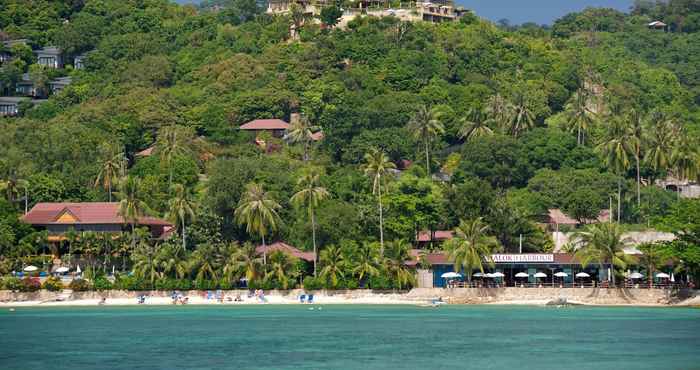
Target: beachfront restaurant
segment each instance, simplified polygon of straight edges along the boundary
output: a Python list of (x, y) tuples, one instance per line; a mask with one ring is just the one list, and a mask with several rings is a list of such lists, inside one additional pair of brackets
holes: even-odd
[[(580, 263), (576, 262), (572, 254), (560, 253), (543, 254), (495, 254), (491, 256), (495, 266), (491, 268), (484, 264), (484, 273), (475, 270), (471, 272), (473, 283), (478, 286), (570, 286), (574, 283), (591, 286), (598, 281), (606, 281), (608, 277), (609, 266), (605, 265), (601, 268), (598, 264), (583, 267)], [(439, 252), (426, 254), (424, 258), (432, 267), (432, 287), (445, 287), (450, 283), (450, 279), (442, 277), (447, 273), (455, 272), (453, 263), (449, 261), (445, 253)], [(464, 277), (457, 284), (468, 280), (464, 271), (455, 271)]]

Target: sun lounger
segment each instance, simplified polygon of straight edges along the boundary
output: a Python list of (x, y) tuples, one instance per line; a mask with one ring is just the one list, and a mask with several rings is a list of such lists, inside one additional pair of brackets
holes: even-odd
[(300, 303), (303, 303), (301, 304), (305, 303), (306, 299), (306, 295), (303, 295), (303, 294), (299, 296), (299, 299)]
[(310, 294), (309, 294), (307, 299), (307, 303), (312, 304), (314, 303), (314, 295)]

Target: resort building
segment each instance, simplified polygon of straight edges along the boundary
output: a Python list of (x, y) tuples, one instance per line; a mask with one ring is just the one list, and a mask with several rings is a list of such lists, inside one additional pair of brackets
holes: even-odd
[(676, 192), (682, 198), (700, 198), (700, 186), (697, 182), (686, 180), (680, 180), (672, 177), (668, 177), (668, 178), (656, 181), (656, 185), (666, 190)]
[(66, 87), (72, 83), (72, 79), (69, 75), (68, 77), (60, 77), (53, 80), (49, 82), (49, 88), (52, 94), (56, 94), (59, 93)]
[[(65, 239), (65, 233), (71, 230), (79, 232), (119, 233), (129, 230), (129, 226), (123, 217), (119, 215), (119, 203), (97, 202), (88, 202), (84, 203), (38, 203), (26, 214), (20, 220), (38, 229), (49, 231), (49, 242), (59, 242)], [(164, 220), (152, 217), (142, 217), (136, 222), (139, 227), (147, 226), (153, 238), (159, 238), (166, 232), (172, 228), (172, 224)]]
[(313, 262), (315, 258), (315, 254), (312, 252), (304, 252), (298, 249), (283, 242), (279, 241), (269, 245), (260, 245), (256, 247), (256, 251), (258, 255), (266, 256), (273, 252), (278, 251), (282, 252), (299, 259), (309, 262)]
[(84, 62), (86, 55), (87, 54), (83, 53), (74, 57), (73, 63), (74, 69), (83, 69), (84, 67)]
[(666, 23), (657, 20), (657, 21), (650, 22), (647, 26), (649, 29), (658, 30), (662, 30), (666, 31), (668, 26)]
[(29, 99), (24, 97), (0, 97), (0, 116), (16, 116), (19, 112), (19, 106), (20, 102), (25, 101), (29, 101)]
[(37, 96), (37, 90), (34, 83), (31, 79), (29, 73), (23, 73), (21, 78), (15, 85), (15, 93), (19, 95), (33, 97)]
[(11, 40), (3, 41), (0, 50), (0, 64), (7, 61), (10, 61), (12, 58), (11, 48), (16, 45), (26, 45), (29, 40), (23, 39), (17, 39), (15, 40)]
[(62, 50), (56, 47), (50, 46), (52, 47), (46, 47), (35, 51), (37, 58), (37, 63), (48, 68), (63, 68), (63, 61)]
[(240, 126), (239, 129), (243, 131), (249, 131), (255, 133), (256, 137), (261, 132), (267, 132), (271, 133), (273, 137), (282, 138), (290, 126), (288, 123), (280, 119), (257, 119), (246, 123)]

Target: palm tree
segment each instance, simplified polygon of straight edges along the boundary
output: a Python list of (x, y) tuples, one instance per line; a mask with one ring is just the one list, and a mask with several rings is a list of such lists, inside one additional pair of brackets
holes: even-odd
[(496, 126), (501, 128), (502, 132), (506, 132), (508, 127), (512, 108), (512, 104), (505, 99), (499, 94), (496, 94), (488, 98), (485, 108), (485, 112), (489, 117), (489, 118), (495, 122)]
[(323, 267), (320, 273), (320, 277), (331, 283), (331, 287), (336, 287), (338, 283), (344, 276), (344, 272), (345, 263), (341, 249), (333, 245), (330, 245), (321, 252), (320, 260)]
[(439, 120), (439, 113), (434, 109), (430, 109), (425, 106), (420, 106), (418, 110), (409, 121), (407, 128), (417, 140), (423, 141), (426, 159), (426, 173), (430, 178), (430, 159), (429, 161), (430, 145), (431, 141), (436, 137), (444, 133), (444, 125)]
[(292, 257), (289, 255), (280, 251), (274, 251), (270, 256), (270, 267), (269, 271), (266, 275), (266, 278), (276, 280), (281, 285), (282, 289), (287, 289), (290, 287), (290, 283), (296, 278), (296, 272), (295, 268), (296, 262), (296, 258)]
[(461, 119), (461, 124), (462, 126), (459, 132), (460, 138), (468, 141), (475, 138), (493, 135), (493, 130), (489, 127), (489, 123), (494, 122), (494, 118), (488, 118), (481, 110), (475, 109), (471, 109), (467, 112), (467, 116)]
[(186, 250), (186, 221), (188, 220), (192, 221), (195, 217), (194, 209), (194, 202), (190, 199), (185, 187), (181, 184), (176, 184), (173, 186), (174, 190), (174, 197), (170, 200), (169, 207), (169, 218), (177, 225), (179, 224), (181, 229), (182, 245), (183, 250)]
[(108, 192), (108, 196), (109, 202), (112, 202), (112, 188), (115, 181), (119, 179), (125, 168), (125, 160), (124, 153), (117, 150), (116, 146), (105, 143), (102, 150), (104, 156), (100, 170), (95, 180), (94, 186), (96, 187), (100, 186)]
[(216, 250), (211, 244), (204, 244), (199, 246), (191, 255), (190, 262), (190, 269), (194, 275), (196, 280), (218, 280), (218, 270), (216, 266), (217, 258)]
[(317, 274), (317, 255), (316, 232), (316, 228), (315, 209), (319, 206), (320, 202), (327, 198), (329, 195), (328, 191), (323, 187), (319, 186), (319, 175), (316, 173), (310, 173), (301, 177), (297, 183), (302, 188), (291, 197), (291, 202), (298, 206), (306, 206), (308, 210), (312, 225), (312, 237), (314, 256), (314, 278)]
[(142, 240), (139, 244), (138, 249), (134, 251), (132, 258), (134, 261), (133, 270), (135, 275), (139, 278), (149, 280), (153, 284), (160, 275), (159, 270), (159, 264), (156, 258), (156, 251), (155, 247), (147, 243)]
[(582, 146), (585, 142), (586, 132), (591, 129), (595, 121), (595, 113), (587, 107), (590, 96), (589, 92), (583, 88), (579, 88), (572, 96), (569, 101), (565, 106), (565, 112), (569, 129), (577, 132), (577, 144)]
[(643, 133), (642, 122), (643, 124), (642, 117), (637, 111), (633, 109), (627, 114), (626, 131), (627, 131), (626, 136), (627, 147), (635, 161), (636, 173), (636, 188), (637, 206), (641, 206), (641, 171), (640, 167), (642, 147), (642, 137)]
[(299, 119), (292, 123), (285, 136), (284, 139), (290, 143), (302, 143), (304, 152), (303, 159), (305, 162), (309, 160), (309, 148), (314, 139), (314, 134), (322, 129), (318, 126), (312, 125), (306, 116), (300, 116)]
[(674, 172), (679, 180), (687, 180), (692, 179), (698, 175), (698, 149), (696, 144), (689, 138), (687, 134), (681, 134), (676, 142), (671, 155), (671, 164)]
[(395, 164), (389, 161), (389, 159), (384, 152), (377, 149), (371, 149), (365, 156), (364, 173), (372, 178), (372, 191), (375, 196), (376, 194), (378, 199), (379, 213), (380, 245), (380, 255), (383, 256), (384, 245), (383, 222), (382, 193), (382, 177), (386, 174), (388, 170), (396, 168)]
[(660, 253), (657, 243), (643, 243), (638, 246), (638, 248), (642, 253), (639, 257), (639, 261), (638, 261), (640, 265), (646, 267), (648, 277), (648, 281), (650, 285), (653, 283), (653, 275), (657, 267), (662, 265), (670, 259)]
[[(262, 185), (256, 183), (252, 183), (247, 186), (246, 191), (241, 198), (238, 206), (234, 212), (235, 221), (240, 225), (246, 225), (246, 232), (250, 234), (256, 234), (261, 237), (263, 246), (265, 246), (265, 236), (268, 231), (276, 231), (279, 218), (277, 211), (281, 206), (263, 189)], [(266, 263), (266, 256), (264, 253), (263, 259)]]
[(224, 268), (224, 274), (232, 274), (236, 271), (247, 278), (248, 282), (254, 281), (258, 277), (261, 272), (262, 259), (259, 256), (254, 246), (249, 243), (245, 243), (242, 247), (238, 248), (235, 253), (231, 254), (229, 258), (225, 263)]
[(673, 145), (676, 139), (675, 135), (676, 131), (672, 122), (663, 118), (659, 113), (651, 113), (647, 129), (644, 131), (647, 133), (644, 137), (646, 152), (643, 160), (656, 172), (666, 171), (670, 167)]
[(403, 287), (409, 287), (414, 284), (414, 275), (408, 268), (405, 262), (411, 259), (410, 253), (411, 245), (401, 238), (388, 243), (387, 251), (387, 255), (384, 261), (385, 266), (390, 275), (394, 277), (399, 289), (403, 289)]
[(357, 250), (355, 254), (356, 259), (354, 268), (351, 270), (357, 277), (361, 285), (365, 279), (379, 274), (379, 260), (377, 252), (373, 244), (368, 242), (364, 242)]
[(575, 258), (579, 260), (584, 267), (594, 262), (598, 263), (603, 270), (605, 263), (610, 263), (613, 269), (612, 280), (612, 285), (615, 286), (615, 267), (626, 268), (629, 263), (633, 262), (633, 258), (624, 253), (624, 244), (627, 240), (622, 237), (623, 232), (619, 225), (611, 223), (601, 223), (590, 225), (585, 232), (576, 233), (574, 239), (578, 248), (575, 253)]
[(534, 115), (530, 107), (525, 94), (521, 93), (516, 93), (512, 106), (509, 110), (511, 114), (509, 118), (510, 126), (509, 124), (510, 133), (516, 138), (524, 131), (533, 127), (534, 125)]
[(173, 170), (172, 161), (178, 156), (187, 154), (191, 152), (190, 145), (193, 138), (193, 134), (189, 129), (173, 124), (160, 129), (156, 142), (156, 151), (159, 155), (162, 163), (168, 167), (169, 173), (169, 180), (168, 185), (170, 189), (172, 186)]
[(629, 158), (630, 148), (628, 141), (627, 131), (621, 121), (614, 119), (610, 124), (600, 144), (597, 146), (597, 150), (603, 155), (605, 163), (614, 173), (618, 175), (618, 194), (617, 215), (618, 223), (620, 222), (621, 214), (622, 179), (625, 172), (629, 167), (630, 163)]
[(161, 273), (161, 277), (168, 276), (174, 276), (177, 278), (182, 279), (187, 275), (189, 268), (184, 250), (173, 244), (165, 244), (160, 247), (156, 257), (157, 264)]
[(117, 197), (120, 199), (118, 213), (124, 220), (125, 224), (130, 225), (132, 233), (132, 250), (135, 249), (136, 241), (136, 226), (141, 218), (150, 212), (149, 208), (146, 203), (142, 200), (142, 195), (141, 182), (139, 178), (129, 176), (123, 179), (120, 185), (120, 191), (116, 193)]
[(480, 217), (472, 220), (460, 220), (459, 226), (454, 229), (454, 237), (446, 242), (445, 247), (447, 251), (448, 257), (454, 264), (455, 271), (463, 270), (467, 277), (468, 281), (471, 281), (471, 273), (475, 268), (484, 273), (484, 262), (490, 267), (495, 266), (490, 254), (498, 244), (496, 239), (487, 235), (489, 230), (489, 226), (483, 222), (483, 218)]

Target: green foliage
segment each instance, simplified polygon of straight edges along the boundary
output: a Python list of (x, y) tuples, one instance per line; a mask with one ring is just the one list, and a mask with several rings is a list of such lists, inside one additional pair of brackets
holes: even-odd
[(88, 280), (84, 279), (73, 279), (69, 285), (69, 289), (74, 290), (72, 291), (79, 292), (88, 291), (93, 289), (93, 284), (91, 284)]
[(113, 288), (113, 284), (104, 276), (99, 276), (94, 279), (93, 284), (93, 288), (98, 291), (102, 291), (109, 290)]
[(63, 288), (63, 284), (60, 278), (52, 276), (46, 279), (42, 284), (42, 288), (52, 292), (61, 291)]
[(22, 280), (16, 277), (8, 277), (4, 279), (3, 280), (3, 289), (6, 289), (14, 292), (19, 291), (22, 289)]

